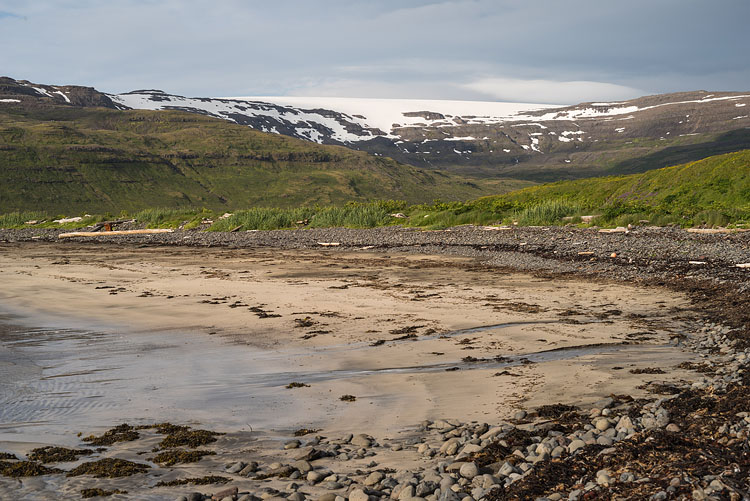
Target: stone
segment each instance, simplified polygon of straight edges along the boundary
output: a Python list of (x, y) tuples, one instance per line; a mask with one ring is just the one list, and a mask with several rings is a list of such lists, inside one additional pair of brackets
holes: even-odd
[(294, 492), (286, 498), (287, 500), (288, 501), (305, 501), (306, 497), (304, 493), (298, 492)]
[(596, 429), (603, 432), (609, 428), (610, 428), (611, 424), (608, 418), (604, 417), (600, 417), (594, 421), (594, 425)]
[(354, 489), (350, 492), (348, 497), (349, 501), (369, 501), (369, 495), (361, 489)]
[(319, 497), (317, 501), (335, 501), (338, 496), (334, 493), (326, 493)]
[(666, 431), (676, 433), (681, 431), (680, 427), (677, 425), (673, 423), (670, 423), (670, 424), (666, 426)]
[(300, 441), (295, 439), (287, 442), (284, 445), (284, 449), (288, 450), (291, 449), (296, 449), (300, 447), (301, 443)]
[(258, 468), (258, 463), (254, 461), (251, 461), (243, 468), (239, 471), (239, 475), (247, 477), (248, 476), (252, 473), (256, 472)]
[(577, 439), (578, 440), (573, 440), (568, 446), (568, 452), (572, 454), (573, 453), (579, 449), (583, 448), (586, 444), (583, 440)]
[(369, 474), (364, 481), (364, 485), (369, 487), (377, 484), (382, 481), (385, 476), (382, 472), (375, 471)]
[(460, 467), (459, 472), (461, 476), (470, 480), (477, 476), (479, 474), (479, 470), (476, 464), (472, 462), (468, 462), (470, 463), (465, 463)]
[(201, 501), (203, 500), (203, 496), (201, 493), (197, 492), (192, 492), (187, 495), (187, 497), (188, 501)]
[(187, 497), (185, 496), (181, 496), (177, 498), (176, 497), (175, 501), (187, 501)]
[(415, 492), (415, 496), (424, 497), (431, 494), (438, 488), (438, 484), (433, 481), (423, 481), (416, 486)]
[(239, 490), (235, 485), (234, 487), (229, 487), (225, 489), (219, 491), (215, 493), (212, 497), (215, 499), (223, 500), (224, 498), (228, 497), (232, 498), (237, 495)]
[(509, 462), (505, 462), (500, 468), (498, 471), (498, 474), (506, 477), (516, 472), (516, 470), (514, 466)]
[(440, 493), (439, 501), (460, 501), (461, 498), (452, 490), (451, 489), (447, 489)]
[(408, 484), (402, 489), (401, 489), (397, 498), (400, 501), (402, 501), (410, 499), (414, 497), (414, 486), (410, 484)]
[(306, 477), (307, 481), (313, 483), (313, 484), (317, 483), (321, 481), (325, 478), (324, 474), (321, 473), (316, 471), (312, 471), (308, 472)]
[(528, 415), (526, 411), (522, 410), (520, 410), (515, 413), (514, 414), (513, 419), (519, 421), (525, 419), (527, 416)]
[(230, 464), (225, 470), (227, 473), (234, 474), (239, 473), (246, 465), (242, 462), (238, 462)]
[(342, 488), (344, 486), (340, 483), (335, 481), (326, 481), (321, 484), (321, 487), (328, 490), (337, 490)]
[(373, 441), (372, 437), (364, 434), (358, 434), (360, 435), (353, 436), (349, 442), (353, 445), (360, 447), (369, 447), (372, 445)]

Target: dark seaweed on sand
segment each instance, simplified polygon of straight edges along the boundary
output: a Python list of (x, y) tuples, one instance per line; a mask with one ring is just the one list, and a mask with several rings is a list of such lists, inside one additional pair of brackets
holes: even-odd
[(83, 441), (95, 446), (107, 446), (119, 442), (133, 441), (138, 439), (139, 435), (135, 428), (125, 423), (109, 430), (100, 436), (91, 435), (82, 439)]
[(4, 461), (0, 461), (0, 475), (10, 477), (28, 477), (52, 474), (61, 473), (63, 472), (59, 469), (46, 467), (38, 463), (31, 461), (8, 462)]
[(33, 449), (29, 454), (28, 458), (34, 461), (38, 461), (42, 463), (63, 462), (76, 461), (79, 457), (79, 456), (92, 454), (93, 450), (79, 449), (70, 449), (62, 447), (50, 446)]
[(172, 450), (163, 452), (148, 460), (154, 462), (162, 466), (172, 466), (176, 464), (199, 462), (204, 456), (211, 455), (215, 455), (216, 452), (204, 450), (187, 451), (181, 450)]
[(203, 477), (194, 477), (188, 478), (169, 481), (161, 481), (156, 484), (156, 487), (163, 486), (177, 486), (190, 484), (195, 485), (208, 485), (213, 484), (226, 483), (230, 481), (230, 479), (222, 476), (205, 476)]
[(140, 473), (144, 473), (152, 467), (146, 464), (138, 463), (116, 458), (105, 458), (97, 461), (85, 463), (80, 465), (68, 472), (68, 476), (92, 475), (98, 478), (109, 478), (129, 476)]

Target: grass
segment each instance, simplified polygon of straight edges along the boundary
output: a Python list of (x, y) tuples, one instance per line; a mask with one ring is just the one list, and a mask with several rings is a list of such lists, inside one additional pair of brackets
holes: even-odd
[(472, 180), (404, 165), (386, 157), (379, 157), (337, 146), (321, 145), (284, 136), (264, 133), (219, 119), (177, 111), (114, 110), (55, 106), (29, 108), (0, 108), (0, 213), (8, 214), (23, 211), (114, 213), (124, 210), (133, 213), (157, 207), (188, 211), (203, 207), (220, 213), (250, 207), (282, 207), (343, 206), (348, 202), (395, 198), (421, 204), (436, 197), (455, 200), (472, 198), (530, 184), (515, 180)]
[[(638, 224), (717, 227), (722, 226), (750, 227), (750, 149), (681, 165), (632, 175), (561, 182), (527, 188), (501, 195), (481, 198), (466, 202), (444, 201), (411, 205), (405, 201), (350, 202), (342, 206), (320, 205), (289, 208), (256, 207), (236, 211), (227, 217), (221, 217), (224, 211), (172, 208), (150, 209), (133, 214), (138, 221), (152, 227), (195, 227), (207, 218), (214, 221), (209, 230), (214, 231), (339, 227), (368, 228), (392, 225), (401, 225), (426, 229), (439, 229), (468, 224), (478, 225), (517, 224), (522, 226), (582, 224), (581, 215), (596, 216), (592, 223), (599, 226), (622, 226)], [(37, 212), (13, 212), (0, 216), (0, 227), (23, 227), (29, 219), (49, 219), (48, 215)], [(88, 221), (101, 221), (103, 216), (88, 216), (79, 226)]]

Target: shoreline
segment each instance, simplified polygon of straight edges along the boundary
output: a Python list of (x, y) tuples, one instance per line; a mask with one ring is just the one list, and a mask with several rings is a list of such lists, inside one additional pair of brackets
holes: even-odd
[[(402, 261), (408, 264), (403, 268), (408, 270), (410, 266), (417, 268), (426, 267), (433, 274), (438, 270), (449, 270), (456, 273), (466, 273), (466, 269), (475, 274), (488, 273), (490, 269), (495, 273), (504, 273), (511, 268), (525, 268), (525, 271), (534, 271), (538, 279), (530, 278), (530, 285), (535, 286), (533, 280), (545, 280), (557, 283), (572, 283), (582, 291), (586, 282), (591, 288), (614, 287), (613, 283), (620, 281), (627, 281), (634, 282), (644, 285), (643, 291), (658, 291), (659, 287), (677, 289), (681, 290), (693, 299), (693, 303), (688, 307), (692, 310), (689, 316), (696, 316), (703, 319), (702, 324), (707, 327), (702, 333), (700, 329), (693, 328), (686, 339), (681, 340), (682, 346), (689, 346), (691, 350), (705, 353), (708, 348), (710, 352), (715, 349), (718, 354), (705, 356), (699, 355), (699, 359), (688, 363), (696, 367), (705, 361), (711, 365), (716, 365), (717, 370), (725, 372), (721, 375), (725, 390), (719, 383), (708, 383), (701, 378), (707, 377), (699, 372), (695, 374), (700, 378), (691, 377), (699, 385), (697, 386), (691, 383), (686, 386), (687, 391), (700, 391), (704, 388), (712, 387), (720, 390), (715, 396), (722, 399), (721, 392), (726, 390), (733, 384), (745, 384), (737, 382), (742, 380), (742, 373), (738, 368), (744, 366), (746, 355), (740, 356), (745, 353), (741, 344), (743, 339), (743, 332), (735, 326), (743, 320), (744, 311), (721, 311), (720, 304), (735, 301), (748, 286), (747, 271), (740, 269), (736, 270), (720, 265), (720, 263), (727, 263), (731, 260), (737, 260), (750, 256), (747, 250), (747, 243), (750, 239), (745, 236), (733, 236), (729, 238), (724, 235), (720, 237), (712, 236), (708, 237), (704, 235), (700, 236), (689, 237), (686, 245), (683, 241), (681, 248), (687, 247), (687, 251), (680, 254), (677, 259), (670, 259), (670, 255), (665, 254), (663, 259), (653, 258), (647, 269), (638, 270), (641, 258), (639, 254), (649, 251), (648, 246), (641, 245), (638, 249), (634, 250), (633, 255), (629, 256), (625, 253), (621, 254), (623, 261), (608, 260), (603, 256), (594, 261), (588, 260), (581, 260), (577, 253), (573, 256), (569, 250), (572, 239), (581, 238), (581, 233), (585, 236), (592, 236), (583, 232), (568, 232), (565, 238), (571, 239), (563, 242), (557, 249), (551, 242), (558, 238), (564, 230), (559, 229), (547, 230), (537, 230), (539, 234), (546, 238), (546, 245), (534, 244), (530, 230), (526, 229), (509, 240), (517, 240), (515, 246), (511, 247), (512, 243), (501, 240), (508, 239), (508, 235), (498, 236), (489, 236), (485, 237), (481, 230), (471, 230), (470, 233), (482, 236), (478, 241), (468, 242), (469, 241), (457, 242), (446, 250), (442, 248), (442, 253), (459, 254), (459, 261), (451, 257), (436, 257), (428, 258), (422, 254), (434, 251), (433, 243), (428, 243), (418, 240), (425, 235), (415, 236), (414, 241), (408, 242), (404, 245), (378, 249), (380, 257), (372, 256), (364, 251), (372, 251), (372, 249), (357, 250), (356, 246), (367, 247), (365, 237), (361, 236), (368, 230), (344, 230), (340, 232), (335, 231), (326, 233), (327, 236), (338, 237), (341, 245), (336, 248), (319, 249), (316, 241), (322, 236), (309, 234), (298, 236), (293, 236), (291, 242), (287, 241), (274, 248), (267, 246), (267, 240), (278, 240), (279, 236), (272, 231), (273, 235), (250, 235), (250, 237), (255, 238), (266, 244), (262, 247), (243, 248), (236, 241), (224, 244), (235, 246), (235, 248), (218, 248), (206, 249), (201, 252), (218, 254), (236, 252), (273, 252), (278, 251), (282, 253), (287, 252), (292, 254), (296, 253), (301, 256), (305, 254), (312, 255), (318, 254), (323, 257), (314, 258), (323, 263), (332, 261), (349, 267), (351, 263), (362, 261), (365, 256), (372, 266), (382, 266), (395, 261)], [(365, 446), (365, 455), (369, 452), (376, 452), (376, 456), (384, 458), (379, 461), (379, 467), (370, 467), (370, 470), (377, 469), (388, 464), (399, 465), (403, 459), (398, 459), (392, 456), (398, 456), (397, 452), (407, 451), (418, 464), (417, 470), (414, 470), (414, 466), (410, 467), (415, 480), (412, 495), (416, 495), (419, 489), (425, 499), (433, 499), (429, 496), (434, 496), (435, 499), (440, 499), (445, 495), (449, 500), (453, 495), (462, 500), (466, 495), (476, 496), (472, 499), (486, 498), (491, 499), (514, 499), (513, 492), (529, 492), (529, 482), (550, 465), (557, 464), (573, 463), (591, 451), (586, 452), (587, 440), (583, 441), (585, 445), (581, 448), (582, 452), (570, 451), (570, 446), (575, 440), (568, 440), (568, 444), (564, 448), (564, 454), (550, 455), (554, 446), (547, 452), (547, 456), (537, 453), (536, 449), (531, 454), (531, 460), (527, 456), (529, 451), (525, 450), (529, 447), (524, 445), (524, 461), (516, 464), (511, 461), (513, 473), (506, 475), (500, 475), (500, 469), (504, 467), (507, 473), (508, 467), (504, 465), (509, 461), (503, 461), (497, 465), (497, 471), (488, 463), (483, 465), (484, 460), (478, 460), (476, 456), (483, 451), (490, 450), (494, 447), (493, 443), (497, 443), (496, 438), (501, 438), (514, 429), (517, 424), (521, 429), (532, 430), (540, 435), (537, 449), (545, 449), (547, 443), (553, 439), (559, 442), (559, 436), (555, 432), (551, 435), (547, 425), (543, 424), (552, 422), (565, 423), (564, 427), (570, 431), (571, 425), (577, 423), (582, 426), (585, 421), (590, 425), (603, 416), (607, 418), (609, 425), (603, 430), (598, 430), (597, 426), (593, 427), (602, 433), (594, 433), (592, 444), (602, 446), (597, 440), (607, 430), (615, 430), (620, 423), (620, 419), (613, 423), (615, 416), (621, 416), (624, 408), (629, 406), (631, 410), (627, 410), (626, 414), (633, 414), (634, 405), (639, 409), (645, 409), (645, 413), (640, 414), (640, 418), (633, 415), (632, 419), (634, 424), (633, 433), (627, 433), (620, 438), (618, 430), (613, 437), (606, 435), (611, 441), (611, 445), (616, 448), (623, 444), (635, 443), (650, 436), (656, 431), (663, 430), (668, 424), (673, 424), (682, 430), (684, 426), (683, 418), (675, 418), (679, 423), (674, 422), (660, 423), (655, 427), (642, 426), (643, 418), (647, 418), (647, 424), (651, 424), (649, 415), (655, 416), (665, 414), (661, 412), (669, 406), (669, 400), (658, 399), (650, 403), (645, 402), (639, 403), (636, 398), (636, 404), (620, 401), (616, 399), (606, 405), (596, 404), (593, 398), (587, 402), (579, 402), (584, 404), (584, 408), (590, 408), (593, 403), (595, 408), (599, 407), (599, 414), (591, 418), (594, 411), (573, 411), (572, 408), (553, 416), (551, 422), (548, 416), (538, 420), (544, 416), (537, 416), (536, 423), (529, 421), (527, 425), (523, 423), (528, 420), (525, 416), (518, 420), (514, 420), (521, 414), (513, 412), (514, 415), (506, 414), (504, 419), (486, 418), (487, 421), (498, 423), (503, 421), (508, 424), (493, 436), (482, 439), (478, 437), (485, 435), (489, 430), (479, 433), (483, 425), (468, 423), (464, 421), (446, 425), (441, 424), (446, 416), (436, 416), (426, 420), (430, 424), (423, 424), (415, 430), (411, 432), (412, 436), (409, 440), (420, 440), (413, 445), (393, 439), (393, 444), (387, 448), (375, 446)], [(356, 472), (342, 473), (344, 482), (338, 482), (342, 486), (338, 489), (330, 489), (331, 492), (344, 497), (350, 497), (356, 491), (355, 496), (359, 496), (361, 490), (365, 495), (376, 496), (382, 495), (393, 496), (393, 492), (397, 486), (388, 487), (389, 478), (395, 477), (386, 471), (383, 478), (376, 484), (368, 486), (364, 478), (358, 479)], [(598, 476), (598, 470), (589, 472), (593, 486), (584, 482), (579, 486), (586, 491), (607, 492), (616, 492), (616, 488), (623, 492), (632, 491), (636, 487), (642, 491), (641, 487), (647, 484), (655, 488), (659, 482), (644, 482), (636, 484), (612, 477), (616, 473), (612, 471), (608, 472), (613, 482), (597, 482), (604, 474)], [(300, 473), (298, 477), (302, 479), (296, 489), (287, 489), (284, 485), (282, 480), (271, 480), (273, 488), (288, 499), (298, 498), (297, 494), (306, 493), (306, 497), (317, 498), (329, 490), (322, 486), (327, 482), (305, 480), (306, 476)], [(51, 247), (44, 243), (22, 244), (13, 243), (7, 244), (0, 244), (0, 250), (18, 250), (21, 244), (26, 250), (35, 249), (40, 252), (47, 252), (52, 249), (66, 252), (78, 249), (82, 252), (94, 250), (101, 244), (75, 242), (75, 243), (56, 244)], [(123, 246), (118, 247), (119, 251), (140, 252), (154, 251), (161, 249), (169, 251), (168, 247), (157, 248), (152, 246), (156, 244), (164, 244), (164, 241), (152, 240), (150, 236), (139, 240), (129, 241)], [(439, 452), (440, 446), (455, 437), (461, 437), (462, 448), (472, 445), (479, 447), (479, 449), (463, 456), (459, 453), (446, 454), (445, 451)], [(631, 235), (599, 236), (596, 242), (586, 242), (587, 247), (597, 249), (614, 245), (622, 245), (624, 238), (631, 238), (629, 244), (633, 247), (632, 238), (637, 235)], [(551, 401), (549, 395), (563, 395), (554, 391), (546, 393), (541, 391), (537, 393), (540, 397), (539, 399), (530, 399), (525, 402), (526, 411), (531, 418), (535, 415), (530, 408), (556, 403)], [(464, 464), (467, 457), (474, 459), (471, 463), (478, 465), (480, 476), (468, 478), (457, 471), (451, 470), (451, 465), (455, 465), (457, 459), (459, 463), (457, 470)], [(690, 257), (690, 252), (702, 252), (705, 260), (711, 262), (711, 266), (695, 269), (692, 265), (682, 262)], [(421, 485), (434, 480), (424, 480), (429, 477), (428, 472), (433, 471), (441, 480), (435, 483), (439, 486), (429, 493), (425, 492), (425, 487)], [(321, 471), (334, 466), (339, 467), (343, 465), (324, 459), (310, 463), (320, 465)], [(319, 335), (308, 340), (312, 344), (322, 349), (332, 345), (328, 342), (320, 340), (323, 336)], [(331, 437), (336, 434), (326, 430), (325, 434), (329, 439), (319, 439), (320, 448), (331, 448)], [(468, 240), (466, 229), (456, 232), (441, 232), (443, 237), (448, 233), (458, 233), (461, 235), (448, 235), (453, 238)], [(246, 486), (259, 484), (250, 484), (244, 483), (233, 476), (233, 481), (229, 485), (241, 485), (240, 492), (248, 492)], [(675, 238), (674, 232), (668, 231), (666, 235), (662, 234), (658, 237), (648, 236), (649, 242), (658, 238), (669, 239)], [(442, 480), (447, 484), (446, 476), (454, 479), (455, 488), (446, 488), (441, 490)], [(378, 443), (390, 433), (373, 433), (373, 442)], [(374, 232), (370, 239), (381, 239), (381, 245), (390, 245), (390, 242), (383, 242), (383, 235), (379, 232)], [(714, 321), (725, 316), (726, 326), (711, 326), (710, 322)], [(346, 243), (345, 237), (353, 239), (349, 231), (354, 231), (358, 239), (356, 244)], [(529, 315), (528, 305), (539, 306), (540, 303), (533, 303), (527, 302), (527, 312), (516, 312), (518, 316)], [(671, 492), (681, 493), (685, 489), (683, 484), (678, 484)], [(303, 282), (307, 279), (302, 279), (292, 273), (286, 279)], [(338, 444), (339, 448), (351, 448), (351, 441), (346, 441)], [(384, 290), (370, 286), (365, 289), (368, 293), (375, 291), (381, 292)], [(206, 239), (205, 245), (215, 245), (214, 236)], [(442, 262), (437, 266), (433, 263), (429, 269), (428, 262), (431, 258)], [(680, 388), (680, 382), (667, 383), (667, 387)], [(8, 232), (0, 232), (0, 240), (8, 240)], [(677, 397), (670, 397), (670, 399), (680, 398), (686, 390), (679, 388)], [(578, 484), (572, 485), (566, 490), (565, 495), (570, 494)], [(608, 363), (609, 369), (601, 368), (602, 371), (612, 373), (611, 368), (614, 363)], [(734, 369), (734, 373), (730, 370), (724, 370), (721, 365), (722, 363)], [(541, 495), (545, 493), (554, 494), (553, 491), (543, 490), (534, 495)], [(481, 248), (487, 244), (496, 246), (489, 250)], [(257, 496), (261, 493), (256, 488), (249, 491)], [(429, 239), (435, 238), (437, 232), (429, 232)], [(224, 454), (220, 455), (225, 461), (229, 459), (231, 455)], [(733, 485), (725, 486), (721, 489), (734, 489), (738, 489)], [(505, 440), (506, 445), (502, 447), (509, 447), (513, 449), (513, 444)], [(308, 246), (308, 250), (297, 251), (296, 248)], [(659, 491), (654, 491), (654, 493), (667, 489), (668, 485), (662, 485)], [(185, 251), (193, 252), (194, 247), (184, 247)], [(390, 258), (383, 257), (383, 250), (387, 250)], [(463, 325), (464, 328), (477, 327), (476, 322), (472, 325)], [(473, 480), (482, 476), (486, 475), (493, 478), (485, 478), (481, 480)], [(533, 250), (527, 250), (531, 244), (539, 246)], [(214, 471), (219, 468), (219, 464), (211, 464)], [(306, 285), (301, 283), (296, 287), (309, 287), (309, 281)], [(424, 297), (421, 301), (409, 305), (419, 304), (429, 299)], [(508, 368), (509, 373), (516, 370), (515, 366)], [(519, 261), (524, 261), (525, 267), (518, 266)], [(463, 430), (457, 435), (451, 433), (457, 430)], [(460, 374), (465, 371), (451, 373), (451, 376)], [(339, 281), (336, 286), (348, 285)], [(214, 279), (218, 282), (222, 279), (217, 275)], [(207, 489), (213, 493), (221, 489)], [(378, 340), (374, 337), (367, 342), (374, 342)], [(726, 252), (726, 247), (731, 247), (731, 252)], [(305, 233), (313, 230), (304, 230), (298, 233)], [(136, 246), (147, 245), (139, 250)], [(602, 249), (599, 254), (605, 254), (606, 250)], [(298, 445), (304, 446), (307, 441), (303, 439), (303, 443)], [(200, 238), (190, 234), (191, 239)], [(424, 329), (417, 334), (422, 337)], [(434, 442), (439, 438), (443, 441), (440, 443)], [(527, 469), (523, 471), (524, 465), (530, 465)], [(267, 471), (262, 468), (268, 468), (261, 465), (261, 471)], [(410, 424), (417, 425), (416, 419)], [(708, 491), (725, 492), (715, 489)], [(183, 247), (176, 247), (171, 249), (178, 250)], [(657, 282), (661, 282), (661, 286), (653, 284)], [(655, 376), (664, 380), (665, 376)], [(118, 495), (114, 495), (112, 499), (118, 499)], [(232, 235), (222, 237), (231, 239)], [(400, 450), (396, 451), (392, 450), (394, 448), (398, 449), (400, 444)], [(561, 398), (562, 403), (572, 403), (565, 401)], [(330, 268), (327, 268), (326, 273), (330, 273)], [(354, 447), (353, 452), (360, 450)], [(71, 266), (70, 262), (63, 266)], [(234, 339), (231, 335), (226, 339)], [(604, 438), (600, 442), (608, 442)], [(532, 461), (538, 457), (543, 459)], [(526, 491), (518, 491), (523, 487)], [(391, 235), (387, 238), (397, 238)], [(454, 494), (448, 494), (449, 489)], [(23, 238), (30, 238), (30, 236), (23, 236)], [(714, 255), (710, 255), (713, 248)], [(404, 325), (408, 328), (408, 321)], [(316, 447), (315, 443), (309, 447)], [(277, 452), (275, 458), (281, 454)], [(697, 304), (696, 300), (703, 301)], [(492, 323), (487, 321), (486, 326)], [(710, 482), (705, 483), (707, 488)], [(120, 485), (115, 482), (113, 486)], [(695, 249), (690, 249), (691, 244)], [(671, 274), (673, 279), (668, 279)], [(360, 464), (360, 469), (365, 466)], [(524, 242), (527, 245), (519, 245)], [(347, 271), (351, 268), (343, 268)], [(574, 273), (578, 277), (572, 277)], [(650, 368), (644, 366), (644, 370)], [(602, 423), (600, 427), (606, 427)], [(385, 443), (391, 444), (391, 440)], [(184, 488), (181, 492), (187, 492)], [(603, 396), (600, 391), (599, 397)], [(428, 291), (427, 295), (433, 293)], [(463, 326), (457, 325), (453, 328)], [(680, 414), (673, 411), (675, 415)], [(733, 340), (740, 340), (734, 343)], [(477, 443), (472, 442), (478, 439)], [(360, 453), (356, 452), (355, 457)], [(556, 492), (563, 492), (557, 489)], [(404, 235), (399, 234), (399, 238)], [(314, 244), (309, 243), (314, 240)], [(675, 369), (670, 369), (671, 373)], [(428, 444), (427, 448), (423, 444)], [(440, 468), (440, 463), (444, 464)], [(551, 240), (550, 236), (555, 238)], [(515, 422), (516, 425), (510, 424)], [(668, 280), (664, 280), (665, 276)], [(727, 359), (729, 361), (721, 361)], [(517, 367), (525, 367), (521, 365)], [(477, 372), (473, 370), (469, 372)], [(263, 482), (259, 485), (263, 486)], [(547, 486), (551, 488), (555, 486)], [(408, 253), (415, 252), (415, 254)], [(194, 490), (201, 490), (200, 488)]]

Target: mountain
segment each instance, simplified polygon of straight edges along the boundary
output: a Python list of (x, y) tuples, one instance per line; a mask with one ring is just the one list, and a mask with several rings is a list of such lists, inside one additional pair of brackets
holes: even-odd
[(517, 181), (480, 180), (475, 182), (444, 173), (428, 171), (339, 146), (322, 145), (276, 134), (263, 133), (228, 121), (181, 111), (120, 110), (110, 98), (90, 88), (70, 86), (48, 86), (2, 78), (0, 82), (0, 212), (23, 210), (115, 212), (153, 207), (180, 206), (205, 207), (219, 210), (259, 206), (293, 207), (302, 205), (331, 204), (378, 199), (399, 199), (414, 203), (427, 202), (437, 198), (448, 200), (464, 199), (503, 191), (528, 184)]
[(547, 181), (605, 175), (635, 173), (750, 147), (750, 93), (711, 93), (700, 91), (649, 96), (627, 101), (607, 103), (586, 103), (564, 107), (540, 104), (445, 101), (326, 98), (254, 97), (226, 98), (185, 98), (152, 89), (107, 96), (122, 109), (174, 109), (213, 116), (265, 131), (282, 134), (324, 144), (336, 144), (388, 157), (416, 166), (473, 175)]

